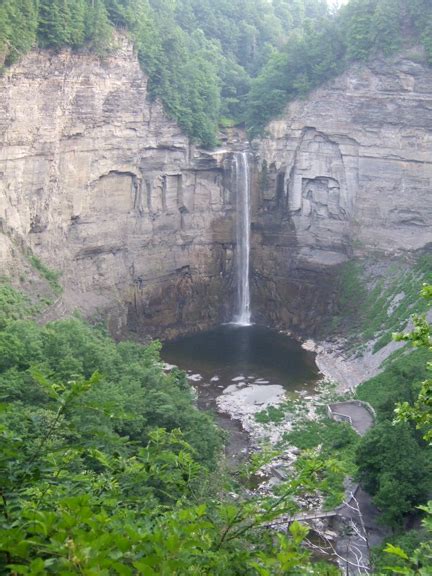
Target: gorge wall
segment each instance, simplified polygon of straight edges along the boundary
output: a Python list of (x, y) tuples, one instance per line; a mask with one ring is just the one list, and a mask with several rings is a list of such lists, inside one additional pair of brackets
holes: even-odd
[(391, 59), (377, 60), (370, 64), (354, 66), (338, 78), (312, 93), (306, 100), (290, 103), (282, 117), (269, 124), (265, 138), (258, 143), (257, 156), (259, 169), (253, 231), (254, 299), (256, 312), (263, 321), (308, 330), (332, 309), (335, 272), (340, 264), (353, 257), (371, 255), (386, 259), (395, 255), (427, 248), (432, 239), (432, 69), (422, 62), (420, 53), (414, 51)]
[(231, 195), (223, 166), (223, 157), (212, 157), (196, 150), (173, 122), (167, 118), (159, 102), (148, 102), (147, 81), (129, 43), (120, 39), (121, 44), (113, 55), (101, 62), (98, 58), (65, 51), (59, 54), (32, 52), (0, 78), (0, 263), (3, 275), (18, 275), (23, 254), (37, 254), (49, 268), (61, 271), (64, 292), (50, 317), (80, 309), (86, 316), (102, 315), (109, 318), (112, 331), (121, 335), (126, 328), (147, 334), (168, 336), (219, 322), (229, 314), (233, 241)]
[[(0, 264), (3, 276), (17, 276), (28, 271), (28, 255), (33, 253), (62, 275), (63, 294), (47, 317), (53, 317), (79, 309), (88, 317), (107, 316), (113, 333), (124, 334), (126, 330), (167, 337), (208, 327), (231, 317), (234, 300), (235, 200), (230, 149), (211, 153), (195, 148), (163, 111), (160, 104), (147, 99), (147, 81), (129, 44), (121, 38), (118, 50), (103, 61), (85, 54), (32, 52), (0, 78)], [(354, 67), (301, 101), (290, 103), (282, 117), (269, 124), (265, 138), (253, 143), (256, 161), (253, 169), (251, 283), (254, 318), (269, 324), (309, 331), (335, 307), (335, 278), (340, 265), (353, 257), (374, 254), (382, 258), (426, 248), (432, 241), (432, 69), (415, 53)]]

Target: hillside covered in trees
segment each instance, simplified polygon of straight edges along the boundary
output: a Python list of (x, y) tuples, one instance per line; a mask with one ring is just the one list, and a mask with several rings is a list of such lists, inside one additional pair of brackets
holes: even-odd
[(115, 43), (112, 34), (113, 28), (128, 31), (135, 43), (143, 68), (150, 78), (150, 91), (152, 96), (161, 98), (167, 111), (175, 118), (186, 132), (206, 146), (214, 146), (219, 122), (242, 121), (245, 105), (251, 82), (274, 50), (283, 46), (291, 32), (302, 29), (308, 17), (314, 19), (327, 15), (325, 0), (279, 0), (273, 3), (262, 0), (254, 2), (218, 0), (91, 0), (5, 0), (0, 6), (0, 51), (6, 64), (11, 63), (34, 46), (57, 49), (68, 46), (75, 50), (91, 49), (103, 57)]
[(304, 96), (312, 89), (340, 73), (352, 62), (364, 62), (375, 57), (388, 56), (404, 48), (421, 43), (425, 47), (427, 62), (432, 63), (432, 4), (427, 0), (415, 0), (408, 2), (401, 0), (351, 0), (335, 14), (324, 18), (306, 21), (302, 31), (292, 35), (282, 49), (273, 53), (251, 85), (245, 117), (246, 123), (252, 135), (258, 135), (272, 118), (281, 113), (288, 101)]
[(0, 290), (0, 574), (25, 574), (35, 576), (44, 574), (191, 575), (231, 576), (277, 574), (337, 576), (336, 567), (311, 560), (311, 554), (300, 545), (309, 531), (295, 522), (290, 528), (290, 538), (275, 537), (267, 525), (276, 518), (299, 509), (294, 496), (315, 489), (326, 478), (327, 466), (320, 458), (304, 459), (295, 476), (281, 486), (277, 495), (252, 497), (220, 468), (222, 435), (210, 416), (196, 408), (185, 374), (177, 369), (166, 373), (159, 357), (159, 343), (146, 346), (127, 341), (117, 344), (102, 330), (75, 318), (40, 326), (32, 319), (34, 307), (27, 298), (4, 283)]
[(348, 63), (380, 54), (388, 55), (405, 45), (421, 40), (432, 58), (432, 8), (428, 0), (415, 0), (407, 4), (401, 0), (353, 0), (337, 13), (331, 11), (324, 0), (284, 0), (248, 2), (243, 0), (41, 0), (3, 0), (0, 6), (0, 64), (8, 65), (35, 46), (57, 50), (65, 46), (77, 50), (91, 50), (104, 57), (115, 44), (114, 29), (128, 31), (135, 44), (144, 70), (149, 75), (151, 96), (161, 98), (167, 110), (190, 136), (205, 146), (212, 147), (217, 143), (218, 126), (245, 123), (253, 136), (259, 134), (269, 120), (281, 112), (289, 100), (300, 96), (341, 71)]

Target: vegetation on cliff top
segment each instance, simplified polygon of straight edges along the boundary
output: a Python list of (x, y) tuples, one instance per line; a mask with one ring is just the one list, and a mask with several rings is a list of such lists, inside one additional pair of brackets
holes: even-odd
[(274, 52), (258, 75), (252, 82), (246, 110), (246, 122), (252, 135), (258, 135), (272, 118), (280, 114), (289, 100), (305, 96), (307, 92), (340, 73), (352, 62), (364, 62), (373, 57), (390, 55), (404, 47), (421, 42), (425, 49), (428, 62), (432, 63), (432, 4), (427, 0), (413, 0), (409, 2), (402, 0), (350, 0), (336, 15), (308, 21), (300, 33), (292, 34), (282, 49)]
[(216, 142), (218, 122), (228, 124), (242, 120), (251, 80), (263, 66), (272, 51), (282, 46), (292, 31), (301, 29), (308, 18), (322, 17), (327, 13), (325, 0), (278, 0), (271, 2), (263, 0), (94, 0), (3, 0), (0, 4), (0, 57), (7, 65), (36, 45), (56, 49), (67, 46), (75, 50), (87, 48), (103, 56), (111, 48), (113, 27), (129, 31), (138, 51), (139, 59), (150, 79), (149, 85), (151, 96), (161, 98), (166, 109), (189, 135), (206, 146), (213, 146)]
[(1, 0), (0, 5), (0, 66), (10, 64), (36, 45), (56, 50), (66, 46), (76, 50), (89, 49), (104, 57), (113, 46), (113, 28), (128, 30), (137, 47), (139, 59), (149, 77), (150, 96), (161, 98), (167, 111), (193, 139), (210, 148), (216, 144), (218, 127), (245, 122), (252, 136), (260, 133), (268, 121), (281, 112), (288, 101), (303, 96), (311, 89), (342, 71), (349, 62), (362, 61), (378, 54), (388, 55), (406, 44), (421, 39), (428, 55), (432, 59), (432, 7), (427, 0), (417, 0), (407, 3), (400, 0), (352, 0), (336, 14), (332, 13), (324, 0), (211, 0)]

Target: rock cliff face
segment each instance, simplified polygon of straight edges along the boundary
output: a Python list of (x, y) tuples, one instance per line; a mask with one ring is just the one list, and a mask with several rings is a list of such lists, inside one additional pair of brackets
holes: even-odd
[[(211, 154), (195, 149), (157, 103), (147, 99), (147, 82), (129, 44), (121, 40), (119, 50), (104, 62), (88, 55), (31, 53), (0, 78), (0, 263), (2, 275), (17, 274), (30, 252), (39, 256), (49, 267), (61, 271), (64, 293), (50, 317), (80, 309), (88, 316), (102, 315), (110, 319), (112, 330), (119, 335), (128, 330), (150, 335), (169, 336), (204, 328), (231, 317), (234, 294), (234, 252), (235, 186), (230, 170), (232, 156), (229, 151)], [(252, 305), (255, 318), (269, 324), (308, 330), (333, 309), (335, 270), (350, 257), (374, 253), (385, 257), (426, 247), (432, 240), (432, 71), (416, 57), (406, 56), (354, 68), (311, 94), (306, 100), (291, 103), (283, 116), (269, 125), (266, 137), (255, 144), (252, 240)]]
[(317, 316), (331, 310), (333, 270), (350, 257), (374, 253), (386, 257), (406, 251), (418, 250), (432, 243), (432, 69), (419, 61), (419, 53), (352, 68), (344, 74), (311, 94), (306, 100), (293, 102), (282, 117), (269, 125), (266, 137), (258, 145), (257, 153), (259, 168), (254, 226), (254, 299), (258, 315), (267, 321), (304, 328), (317, 322)]
[(88, 55), (31, 53), (0, 78), (0, 262), (2, 274), (16, 274), (23, 246), (37, 255), (50, 267), (61, 272), (65, 290), (58, 307), (63, 314), (78, 308), (88, 316), (108, 315), (114, 332), (120, 334), (127, 328), (148, 334), (171, 335), (216, 323), (228, 315), (232, 254), (232, 203), (222, 164), (223, 158), (211, 157), (196, 150), (175, 124), (166, 117), (160, 105), (147, 99), (147, 82), (128, 43), (123, 41), (116, 53), (102, 62)]

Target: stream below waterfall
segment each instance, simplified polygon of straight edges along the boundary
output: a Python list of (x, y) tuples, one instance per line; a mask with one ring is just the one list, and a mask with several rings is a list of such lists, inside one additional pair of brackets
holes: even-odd
[[(175, 366), (185, 371), (189, 382), (196, 390), (198, 408), (213, 412), (220, 427), (228, 431), (225, 449), (228, 466), (235, 470), (247, 457), (251, 450), (262, 448), (264, 442), (275, 448), (295, 424), (296, 412), (301, 411), (312, 419), (326, 403), (322, 377), (316, 363), (316, 354), (307, 350), (295, 339), (285, 334), (252, 323), (250, 283), (251, 184), (250, 151), (243, 150), (232, 153), (232, 186), (236, 200), (236, 224), (235, 275), (237, 293), (232, 322), (209, 331), (179, 338), (163, 345), (161, 356), (168, 370)], [(367, 494), (358, 490), (357, 510), (350, 504), (354, 497), (350, 487), (351, 483), (347, 482), (345, 490), (346, 504), (330, 512), (331, 520), (322, 521), (323, 516), (316, 517), (323, 505), (318, 494), (312, 502), (306, 502), (305, 510), (312, 513), (313, 528), (321, 539), (329, 527), (335, 527), (337, 532), (327, 532), (332, 539), (336, 535), (337, 558), (330, 545), (330, 557), (341, 566), (342, 557), (344, 571), (350, 576), (358, 576), (368, 572), (369, 552), (366, 536), (376, 545), (382, 541), (383, 535), (376, 521), (378, 514)], [(262, 469), (255, 488), (272, 490), (273, 483), (285, 478), (298, 454), (297, 447), (284, 446), (283, 455), (273, 459), (266, 469)], [(352, 526), (358, 527), (351, 535)], [(359, 567), (358, 552), (362, 560)]]
[(315, 355), (303, 349), (299, 342), (288, 336), (261, 326), (254, 325), (246, 326), (227, 324), (210, 331), (180, 338), (164, 344), (161, 355), (163, 360), (170, 365), (175, 365), (187, 372), (189, 380), (197, 391), (199, 408), (215, 412), (218, 424), (230, 433), (226, 449), (229, 460), (234, 463), (241, 460), (248, 451), (249, 443), (249, 435), (241, 426), (242, 415), (249, 415), (253, 419), (255, 414), (270, 405), (276, 405), (287, 397), (292, 398), (313, 393), (315, 385), (319, 378), (319, 372), (315, 364)]
[[(185, 371), (191, 384), (196, 389), (198, 408), (215, 412), (217, 423), (229, 433), (226, 448), (227, 462), (233, 470), (246, 459), (250, 449), (257, 446), (249, 428), (245, 424), (255, 419), (257, 413), (269, 406), (288, 400), (301, 399), (312, 406), (321, 392), (319, 384), (322, 376), (315, 363), (315, 354), (304, 349), (299, 342), (291, 337), (265, 327), (254, 325), (244, 326), (236, 324), (227, 324), (206, 332), (179, 338), (164, 344), (161, 353), (162, 359), (168, 364), (167, 369), (174, 364)], [(357, 527), (365, 526), (369, 545), (380, 545), (389, 534), (379, 524), (379, 513), (373, 504), (370, 496), (360, 489), (357, 493), (357, 502), (361, 513), (348, 505), (341, 507), (338, 518), (326, 528), (323, 523), (322, 531), (333, 530), (332, 535), (336, 535), (335, 546), (340, 555), (352, 564), (343, 563), (343, 568), (349, 576), (359, 576), (369, 572), (356, 568), (356, 553), (360, 550), (366, 567), (369, 561), (369, 551), (362, 538), (346, 528), (354, 523)], [(341, 566), (340, 558), (331, 553), (330, 557)], [(265, 482), (270, 478), (264, 474), (257, 483)]]

